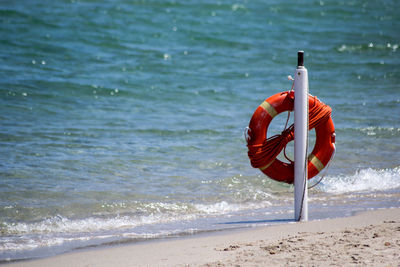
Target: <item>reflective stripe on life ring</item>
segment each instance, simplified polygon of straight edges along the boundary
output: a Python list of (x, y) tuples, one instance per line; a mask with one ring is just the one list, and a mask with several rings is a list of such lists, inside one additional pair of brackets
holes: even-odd
[(318, 172), (322, 172), (320, 171), (325, 167), (323, 163), (318, 159), (318, 157), (311, 153), (308, 157), (308, 161), (311, 162), (318, 171)]
[(275, 117), (278, 113), (273, 106), (266, 101), (264, 101), (260, 106), (260, 107), (264, 108), (265, 111), (268, 112), (268, 113), (272, 118)]

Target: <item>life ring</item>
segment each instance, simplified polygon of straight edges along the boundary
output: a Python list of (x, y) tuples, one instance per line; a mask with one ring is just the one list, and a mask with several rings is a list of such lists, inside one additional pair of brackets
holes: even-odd
[[(273, 118), (282, 112), (293, 111), (294, 103), (294, 91), (288, 91), (276, 94), (268, 98), (257, 108), (252, 117), (249, 125), (246, 138), (249, 151), (248, 153), (252, 166), (259, 169), (265, 174), (274, 180), (291, 184), (294, 180), (294, 162), (289, 163), (283, 162), (276, 158), (289, 141), (294, 140), (294, 129), (293, 125), (279, 135), (267, 139), (267, 134), (268, 128)], [(314, 96), (309, 95), (308, 99), (309, 107), (309, 130), (315, 127), (316, 137), (315, 145), (312, 151), (308, 156), (308, 179), (310, 179), (319, 173), (330, 162), (335, 150), (335, 131), (333, 121), (331, 117), (331, 108), (323, 103)], [(271, 148), (271, 143), (273, 138), (282, 144), (273, 146), (272, 151), (265, 151)], [(274, 154), (273, 158), (268, 158), (267, 153)]]

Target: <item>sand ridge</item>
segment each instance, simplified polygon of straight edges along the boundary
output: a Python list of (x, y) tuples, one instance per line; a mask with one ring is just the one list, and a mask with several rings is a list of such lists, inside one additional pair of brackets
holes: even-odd
[(236, 243), (222, 249), (216, 249), (225, 252), (233, 251), (230, 259), (226, 261), (220, 261), (206, 264), (203, 266), (318, 266), (396, 266), (400, 266), (400, 217), (398, 221), (389, 220), (377, 225), (371, 225), (360, 228), (351, 228), (336, 232), (318, 232), (314, 233), (306, 232), (300, 232), (274, 242), (269, 242), (265, 240), (261, 240), (249, 243)]

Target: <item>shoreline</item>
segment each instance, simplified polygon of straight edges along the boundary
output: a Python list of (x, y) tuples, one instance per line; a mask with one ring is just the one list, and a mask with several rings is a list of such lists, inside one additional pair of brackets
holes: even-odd
[(214, 234), (195, 235), (183, 238), (174, 239), (170, 238), (140, 243), (105, 247), (81, 251), (76, 251), (47, 258), (8, 263), (4, 266), (55, 266), (59, 267), (68, 266), (188, 266), (251, 266), (258, 265), (285, 266), (313, 265), (318, 266), (327, 264), (340, 265), (360, 264), (365, 265), (385, 265), (399, 266), (400, 258), (400, 208), (389, 208), (362, 212), (350, 217), (337, 218), (295, 223), (290, 223), (219, 232)]

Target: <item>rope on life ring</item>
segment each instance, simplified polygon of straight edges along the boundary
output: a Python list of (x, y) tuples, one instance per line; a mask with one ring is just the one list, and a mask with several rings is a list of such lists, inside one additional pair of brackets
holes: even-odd
[[(273, 118), (282, 112), (293, 111), (294, 103), (294, 91), (289, 91), (276, 94), (268, 98), (256, 109), (245, 132), (248, 149), (248, 154), (251, 164), (254, 168), (258, 168), (265, 174), (276, 181), (285, 182), (290, 184), (294, 182), (294, 163), (289, 159), (290, 163), (281, 162), (277, 157), (290, 141), (294, 140), (294, 123), (280, 133), (267, 139), (267, 134), (268, 128)], [(308, 180), (316, 175), (327, 166), (335, 151), (335, 131), (333, 121), (331, 117), (332, 109), (327, 105), (323, 103), (314, 96), (309, 95), (308, 99), (309, 103), (309, 130), (316, 128), (316, 139), (314, 149), (308, 156)]]

